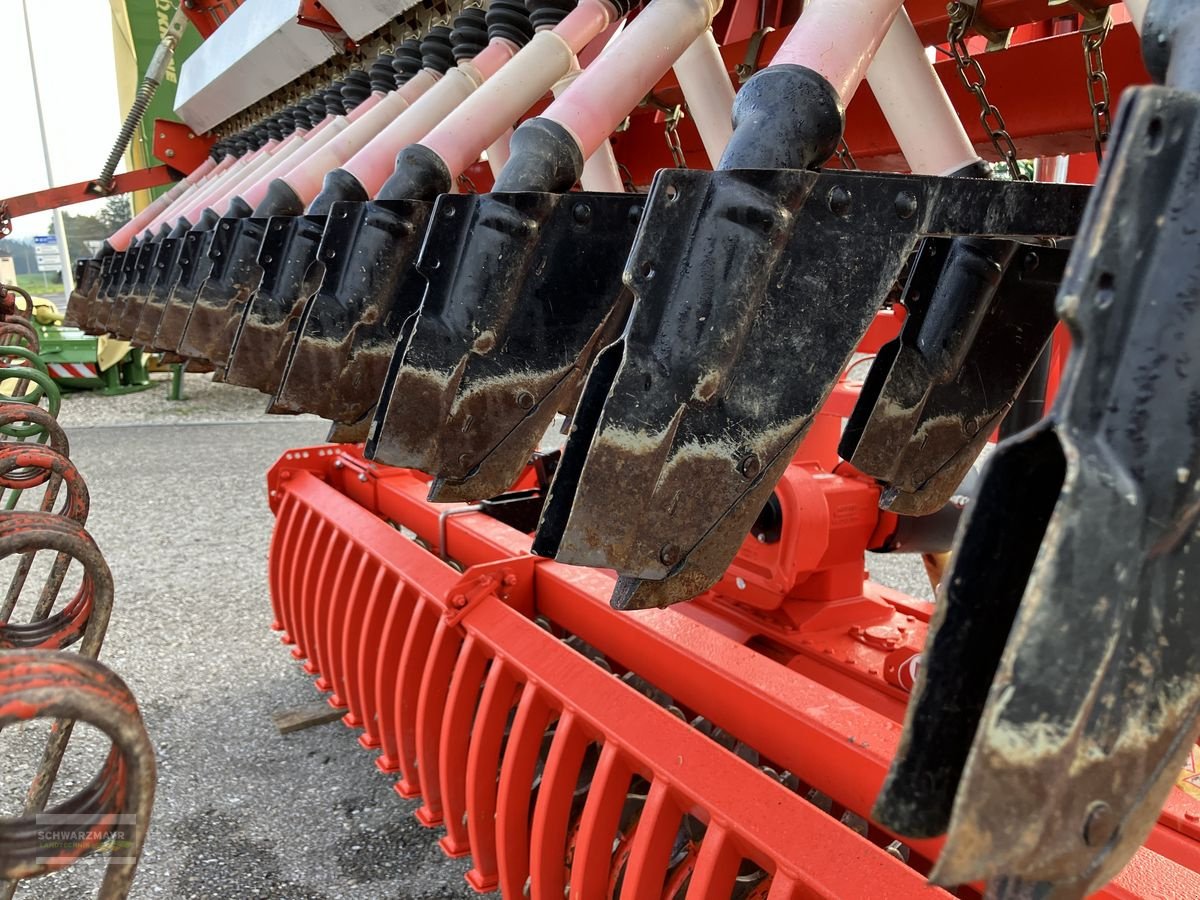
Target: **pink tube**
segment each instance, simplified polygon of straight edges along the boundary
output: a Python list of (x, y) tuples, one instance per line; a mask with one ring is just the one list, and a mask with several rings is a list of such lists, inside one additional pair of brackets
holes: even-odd
[(107, 239), (108, 245), (115, 250), (125, 250), (132, 238), (164, 211), (182, 194), (200, 183), (212, 171), (218, 166), (217, 161), (208, 156), (199, 167), (150, 203), (127, 223)]
[(229, 190), (239, 184), (241, 180), (266, 165), (281, 142), (269, 141), (251, 158), (246, 160), (244, 165), (232, 167), (224, 179), (185, 207), (178, 216), (194, 223), (198, 215), (210, 207), (217, 207), (222, 200), (230, 196)]
[(161, 210), (149, 223), (144, 226), (144, 230), (148, 232), (158, 228), (162, 223), (175, 221), (172, 212), (183, 208), (191, 197), (196, 197), (219, 179), (238, 162), (238, 157), (231, 154), (222, 159), (220, 163), (204, 178), (195, 184), (187, 191), (177, 196), (166, 208)]
[(239, 198), (271, 172), (285, 168), (290, 165), (290, 160), (305, 146), (305, 141), (301, 138), (297, 140), (285, 140), (265, 162), (253, 170), (247, 170), (239, 181), (221, 198), (210, 204), (213, 209), (219, 212), (222, 216), (227, 215), (231, 203), (235, 198)]
[(373, 91), (369, 96), (351, 110), (344, 114), (348, 122), (353, 122), (360, 118), (373, 108), (386, 96), (392, 92), (379, 92)]
[(369, 196), (374, 196), (394, 171), (396, 153), (419, 140), (471, 95), (486, 78), (513, 57), (515, 48), (507, 40), (493, 40), (475, 59), (463, 61), (445, 73), (440, 80), (365, 146), (344, 163), (342, 168), (356, 178)]
[(555, 121), (574, 135), (585, 158), (590, 157), (625, 117), (708, 27), (721, 4), (720, 0), (653, 0), (627, 25), (623, 32), (578, 78), (572, 86), (543, 113), (542, 117)]
[(847, 105), (866, 74), (869, 65), (901, 5), (900, 0), (815, 0), (808, 5), (772, 60), (771, 64), (791, 64), (805, 66), (818, 72), (827, 80), (842, 100), (843, 105)]
[(221, 191), (239, 177), (252, 164), (261, 157), (266, 149), (266, 145), (235, 160), (234, 164), (219, 176), (210, 180), (197, 191), (185, 196), (154, 223), (153, 227), (158, 227), (164, 224), (171, 226), (180, 218), (191, 218), (186, 214), (194, 207), (198, 205), (201, 210), (208, 207), (207, 200), (217, 192)]
[(338, 136), (349, 124), (349, 116), (329, 116), (317, 127), (304, 136), (303, 142), (293, 153), (282, 155), (276, 154), (269, 168), (265, 172), (256, 173), (253, 183), (242, 182), (245, 189), (239, 196), (252, 208), (256, 207), (266, 193), (271, 182), (281, 174), (289, 170), (298, 160), (312, 155)]
[(569, 46), (573, 54), (579, 54), (594, 38), (608, 27), (619, 15), (619, 11), (604, 0), (580, 0), (576, 8), (561, 21), (552, 31)]
[[(331, 170), (340, 166), (368, 145), (372, 140), (437, 82), (437, 75), (425, 68), (395, 91), (382, 98), (367, 115), (362, 116), (330, 141), (312, 152), (298, 154), (281, 173), (274, 175), (289, 185), (303, 204), (307, 206), (320, 192), (325, 175)], [(243, 197), (255, 208), (266, 195), (271, 179), (265, 178)]]

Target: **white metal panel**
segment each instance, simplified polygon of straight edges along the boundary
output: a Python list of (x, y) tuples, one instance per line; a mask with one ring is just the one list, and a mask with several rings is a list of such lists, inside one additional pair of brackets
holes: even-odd
[[(195, 132), (205, 132), (332, 57), (336, 48), (322, 31), (299, 25), (296, 20), (298, 0), (246, 0), (182, 66), (176, 96), (175, 113)], [(369, 0), (376, 5), (384, 0)]]
[(335, 19), (351, 39), (357, 41), (370, 34), (386, 24), (394, 17), (416, 5), (419, 0), (322, 0), (322, 5)]

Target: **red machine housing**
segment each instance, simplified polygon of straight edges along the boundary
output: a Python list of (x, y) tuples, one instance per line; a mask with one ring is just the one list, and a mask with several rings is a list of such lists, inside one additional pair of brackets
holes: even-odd
[[(367, 462), (353, 446), (320, 446), (287, 452), (268, 473), (270, 505), (277, 518), (269, 565), (275, 626), (353, 729), (383, 771), (398, 773), (397, 793), (422, 799), (418, 820), (446, 831), (439, 844), (451, 856), (471, 854), (470, 883), (481, 892), (499, 888), (508, 896), (562, 897), (565, 886), (580, 897), (948, 897), (924, 881), (941, 841), (902, 841), (868, 819), (895, 748), (933, 604), (864, 580), (863, 552), (894, 527), (877, 508), (878, 488), (831, 454), (853, 386), (842, 383), (776, 491), (783, 521), (778, 537), (753, 532), (722, 582), (692, 602), (661, 610), (618, 613), (608, 606), (614, 576), (531, 556), (529, 535), (469, 505), (431, 505), (426, 475)], [(1200, 897), (1200, 803), (1185, 771), (1145, 846), (1099, 897)], [(886, 315), (871, 335), (882, 341), (896, 328)], [(514, 490), (536, 483), (532, 467)]]

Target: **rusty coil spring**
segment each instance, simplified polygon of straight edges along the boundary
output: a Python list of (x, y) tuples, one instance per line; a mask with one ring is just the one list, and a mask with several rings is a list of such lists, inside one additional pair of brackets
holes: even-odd
[[(0, 822), (0, 877), (10, 879), (9, 895), (16, 880), (54, 872), (97, 850), (112, 849), (99, 895), (102, 900), (113, 900), (127, 896), (145, 839), (154, 796), (156, 771), (153, 751), (134, 697), (121, 679), (98, 663), (77, 654), (18, 651), (0, 655), (0, 727), (39, 718), (53, 718), (57, 723), (83, 721), (106, 733), (112, 745), (101, 769), (85, 788), (51, 809), (43, 820), (37, 816), (45, 801), (31, 814)], [(60, 826), (62, 839), (55, 837), (55, 824)]]
[[(95, 574), (106, 568), (98, 549), (83, 529), (89, 510), (87, 489), (75, 466), (67, 459), (50, 448), (34, 445), (0, 446), (0, 487), (27, 489), (44, 483), (46, 487), (39, 513), (21, 512), (0, 516), (0, 559), (7, 555), (4, 549), (6, 537), (27, 542), (0, 608), (0, 647), (42, 647), (58, 650), (70, 645), (82, 635), (95, 600)], [(25, 587), (36, 553), (43, 548), (58, 550), (27, 625), (17, 625), (10, 621)], [(84, 577), (76, 595), (56, 617), (50, 615), (72, 559), (79, 559), (84, 568)], [(47, 522), (66, 533), (64, 539), (69, 547), (52, 547), (53, 542), (46, 534)], [(61, 485), (66, 485), (67, 493), (62, 510), (54, 515), (53, 508)], [(107, 602), (111, 605), (111, 577)], [(45, 517), (30, 520), (29, 516)]]
[[(0, 559), (19, 557), (7, 591), (0, 604), (0, 727), (32, 718), (52, 719), (40, 761), (26, 794), (23, 815), (0, 826), (0, 900), (11, 900), (20, 880), (53, 872), (92, 852), (111, 851), (100, 897), (126, 897), (144, 840), (155, 784), (154, 755), (134, 700), (121, 680), (94, 661), (100, 650), (111, 614), (114, 583), (102, 553), (84, 528), (89, 511), (89, 493), (78, 470), (68, 457), (69, 441), (54, 416), (58, 406), (46, 384), (44, 363), (19, 343), (37, 344), (31, 328), (7, 315), (0, 326), (0, 366), (14, 357), (29, 370), (29, 381), (21, 380), (11, 402), (0, 402), (0, 480), (0, 498), (7, 492), (9, 508), (25, 493), (43, 487), (37, 510), (0, 511)], [(45, 813), (76, 720), (95, 725), (112, 739), (112, 746), (98, 774), (85, 789)], [(39, 552), (52, 551), (54, 559), (27, 614), (20, 623), (13, 619)], [(73, 559), (83, 569), (73, 596), (54, 611)], [(37, 406), (43, 396), (48, 397), (50, 410)], [(21, 369), (14, 367), (0, 373), (14, 377)], [(59, 652), (74, 645), (76, 653)], [(24, 392), (31, 380), (35, 390)]]
[(40, 348), (38, 336), (32, 327), (25, 321), (13, 318), (0, 322), (0, 344), (17, 344), (22, 340), (33, 352), (38, 352)]
[(39, 443), (47, 445), (64, 456), (69, 456), (69, 441), (52, 412), (26, 402), (0, 402), (0, 435), (21, 441), (35, 440)]

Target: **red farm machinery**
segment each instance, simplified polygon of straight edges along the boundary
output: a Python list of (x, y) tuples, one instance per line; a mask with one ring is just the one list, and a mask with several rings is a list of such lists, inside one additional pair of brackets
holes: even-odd
[[(332, 422), (328, 444), (290, 450), (269, 470), (271, 625), (417, 813), (448, 856), (471, 856), (470, 885), (508, 897), (571, 898), (1200, 898), (1200, 253), (1200, 4), (1193, 0), (808, 0), (497, 0), (413, 5), (403, 0), (189, 0), (182, 9), (205, 39), (181, 69), (175, 107), (189, 135), (169, 155), (175, 183), (78, 267), (68, 322), (216, 370), (219, 380), (261, 390), (276, 414), (314, 413)], [(929, 577), (924, 598), (866, 579), (865, 553), (913, 554)]]

